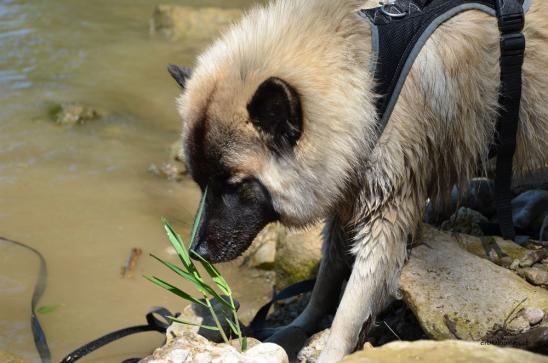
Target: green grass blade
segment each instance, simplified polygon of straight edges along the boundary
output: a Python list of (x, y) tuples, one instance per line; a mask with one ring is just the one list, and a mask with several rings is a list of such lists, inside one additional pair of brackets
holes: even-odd
[(209, 306), (203, 302), (193, 297), (187, 293), (168, 283), (156, 277), (151, 277), (145, 276), (145, 278), (157, 285), (165, 289), (186, 300), (194, 303), (198, 304), (207, 308)]
[(198, 258), (204, 268), (215, 283), (223, 293), (227, 295), (231, 295), (232, 293), (227, 281), (223, 278), (219, 271), (210, 263), (201, 256), (195, 252), (191, 251), (192, 254)]
[(168, 221), (164, 218), (162, 218), (162, 221), (169, 240), (172, 245), (176, 251), (182, 262), (185, 267), (189, 271), (193, 271), (192, 267), (193, 267), (190, 257), (187, 250), (184, 247), (181, 237), (175, 232), (173, 228)]
[(236, 326), (230, 319), (225, 317), (225, 319), (228, 324), (233, 332), (236, 336), (240, 336), (241, 334)]
[(168, 316), (168, 319), (175, 322), (187, 325), (196, 326), (209, 330), (218, 331), (220, 330), (215, 326), (203, 325), (194, 323), (176, 318), (177, 317)]
[(209, 293), (207, 286), (201, 277), (183, 270), (174, 264), (167, 261), (163, 260), (156, 256), (152, 254), (149, 255), (176, 273), (182, 277), (186, 280), (192, 283), (200, 292), (205, 293)]
[(206, 187), (200, 201), (200, 203), (193, 223), (191, 235), (189, 242), (189, 248), (192, 243), (193, 243), (196, 236), (197, 231), (201, 222), (205, 205), (205, 202), (208, 190), (208, 189), (207, 185)]
[(247, 337), (243, 336), (241, 340), (241, 351), (244, 352), (246, 351), (248, 346), (248, 342)]

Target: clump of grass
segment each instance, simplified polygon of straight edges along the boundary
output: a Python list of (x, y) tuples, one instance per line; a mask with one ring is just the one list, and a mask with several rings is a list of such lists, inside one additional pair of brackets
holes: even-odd
[[(157, 277), (144, 277), (157, 285), (192, 303), (194, 303), (209, 309), (216, 326), (201, 325), (186, 321), (181, 320), (174, 317), (168, 317), (173, 321), (188, 325), (199, 326), (202, 328), (219, 332), (224, 342), (229, 344), (229, 340), (211, 303), (211, 299), (214, 299), (229, 309), (232, 314), (232, 319), (225, 317), (226, 321), (234, 335), (238, 337), (241, 351), (247, 350), (247, 339), (243, 336), (238, 317), (236, 308), (231, 290), (227, 282), (215, 267), (195, 252), (189, 249), (196, 236), (197, 230), (202, 218), (207, 190), (206, 189), (202, 197), (193, 225), (190, 240), (187, 248), (184, 244), (182, 238), (175, 231), (166, 219), (162, 220), (169, 240), (176, 251), (182, 265), (180, 266), (161, 259), (156, 256), (152, 255), (151, 256), (192, 284), (198, 291), (202, 298), (197, 298), (188, 293), (183, 291), (171, 284)], [(226, 297), (221, 296), (214, 288), (214, 287), (203, 278), (190, 256), (192, 254), (198, 260), (211, 279), (213, 283)]]

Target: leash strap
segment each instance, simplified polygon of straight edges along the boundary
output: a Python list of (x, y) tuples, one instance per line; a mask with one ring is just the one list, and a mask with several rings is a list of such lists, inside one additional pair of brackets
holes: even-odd
[(522, 69), (525, 47), (525, 38), (522, 32), (525, 20), (522, 6), (517, 0), (496, 0), (496, 9), (499, 29), (501, 34), (500, 41), (500, 76), (501, 84), (499, 94), (499, 102), (500, 108), (497, 126), (497, 155), (495, 185), (497, 215), (501, 234), (506, 240), (514, 240), (516, 235), (513, 223), (511, 201), (513, 196), (511, 191), (513, 158), (516, 147), (516, 136), (518, 127), (522, 85)]
[(5, 242), (19, 246), (31, 251), (38, 257), (40, 262), (39, 271), (33, 293), (31, 303), (31, 328), (34, 342), (42, 363), (51, 363), (51, 355), (45, 334), (36, 314), (36, 307), (45, 290), (47, 282), (47, 267), (46, 262), (42, 254), (37, 250), (27, 245), (4, 237), (0, 237), (0, 242)]
[(246, 334), (259, 340), (263, 341), (272, 335), (276, 330), (276, 328), (265, 328), (264, 325), (266, 321), (266, 318), (271, 307), (276, 302), (287, 299), (312, 290), (317, 279), (311, 279), (298, 282), (285, 288), (278, 293), (274, 291), (271, 301), (261, 307), (247, 328)]
[[(169, 316), (174, 316), (166, 309), (161, 307), (157, 307), (153, 309), (146, 315), (147, 325), (134, 326), (118, 330), (101, 337), (91, 342), (84, 345), (68, 355), (60, 363), (69, 363), (74, 362), (103, 346), (121, 338), (134, 334), (143, 332), (154, 331), (165, 333), (167, 328), (169, 325)], [(158, 319), (156, 315), (160, 316), (163, 319)]]

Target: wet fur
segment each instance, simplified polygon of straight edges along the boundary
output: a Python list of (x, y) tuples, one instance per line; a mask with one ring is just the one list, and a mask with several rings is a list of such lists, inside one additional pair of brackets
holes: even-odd
[[(212, 163), (227, 173), (227, 182), (235, 184), (250, 177), (256, 178), (267, 191), (277, 218), (287, 226), (304, 226), (326, 218), (324, 256), (311, 303), (293, 324), (312, 332), (316, 321), (336, 302), (342, 280), (348, 277), (348, 265), (354, 261), (348, 283), (335, 318), (327, 345), (319, 360), (323, 363), (337, 361), (354, 349), (362, 324), (377, 314), (389, 297), (397, 292), (399, 272), (406, 259), (406, 242), (415, 236), (428, 196), (442, 205), (455, 183), (462, 184), (488, 167), (488, 147), (494, 141), (499, 81), (499, 36), (495, 18), (478, 11), (467, 11), (447, 21), (429, 39), (412, 68), (390, 120), (380, 139), (376, 138), (369, 24), (355, 14), (358, 8), (375, 6), (376, 2), (317, 0), (281, 0), (253, 10), (202, 55), (178, 102), (183, 121), (183, 141), (191, 170), (195, 175)], [(527, 40), (520, 125), (514, 165), (516, 174), (548, 165), (548, 53), (548, 3), (534, 0), (528, 13), (524, 32)], [(251, 121), (247, 107), (261, 83), (272, 76), (282, 79), (298, 93), (302, 108), (302, 133), (293, 146), (273, 153), (267, 135)]]

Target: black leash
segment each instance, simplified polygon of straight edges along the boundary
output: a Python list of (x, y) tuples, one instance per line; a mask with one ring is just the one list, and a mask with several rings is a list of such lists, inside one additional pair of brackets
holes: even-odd
[(34, 289), (31, 302), (31, 328), (35, 345), (40, 357), (42, 363), (51, 363), (51, 355), (44, 331), (43, 330), (36, 314), (36, 307), (45, 290), (47, 282), (47, 267), (46, 262), (42, 254), (37, 250), (27, 245), (4, 237), (0, 237), (0, 242), (5, 242), (19, 246), (31, 251), (39, 258), (40, 265), (37, 280)]
[(497, 126), (498, 135), (496, 149), (497, 156), (495, 186), (497, 216), (502, 236), (508, 240), (515, 240), (516, 235), (513, 223), (511, 201), (513, 196), (511, 190), (513, 170), (513, 158), (516, 147), (516, 137), (519, 120), (519, 116), (522, 86), (522, 69), (525, 47), (525, 39), (522, 32), (525, 21), (522, 4), (515, 0), (496, 0), (496, 10), (499, 30), (501, 34), (500, 41), (500, 76), (501, 84), (499, 94), (499, 102), (500, 108)]
[[(129, 327), (112, 332), (80, 347), (66, 356), (60, 363), (72, 363), (94, 351), (114, 341), (133, 334), (144, 332), (156, 331), (164, 334), (171, 322), (168, 317), (177, 315), (162, 307), (154, 307), (146, 316), (147, 324)], [(10, 243), (27, 249), (37, 255), (40, 261), (40, 267), (31, 302), (31, 327), (36, 348), (40, 356), (42, 363), (51, 363), (51, 355), (45, 334), (36, 315), (36, 307), (45, 290), (47, 282), (47, 266), (43, 255), (37, 250), (27, 245), (4, 237), (0, 237), (0, 242)], [(246, 330), (246, 335), (261, 340), (268, 338), (275, 332), (277, 328), (268, 328), (264, 326), (269, 310), (274, 303), (287, 299), (312, 290), (316, 279), (312, 279), (296, 283), (278, 292), (273, 292), (272, 300), (260, 308)], [(124, 361), (124, 363), (137, 362), (138, 358), (132, 358)]]
[(289, 286), (277, 293), (274, 291), (271, 301), (261, 307), (257, 312), (255, 316), (248, 326), (246, 331), (247, 335), (262, 341), (270, 337), (276, 330), (276, 328), (269, 328), (265, 327), (266, 318), (271, 307), (275, 303), (298, 295), (312, 290), (317, 279), (311, 279), (302, 281), (301, 281)]
[[(60, 363), (69, 363), (74, 362), (105, 345), (129, 335), (144, 332), (154, 331), (162, 333), (165, 333), (170, 323), (169, 316), (174, 316), (173, 314), (163, 307), (155, 307), (146, 315), (147, 325), (142, 325), (134, 326), (118, 330), (108, 334), (82, 346), (66, 356)], [(162, 320), (158, 319), (156, 315), (160, 316)]]

